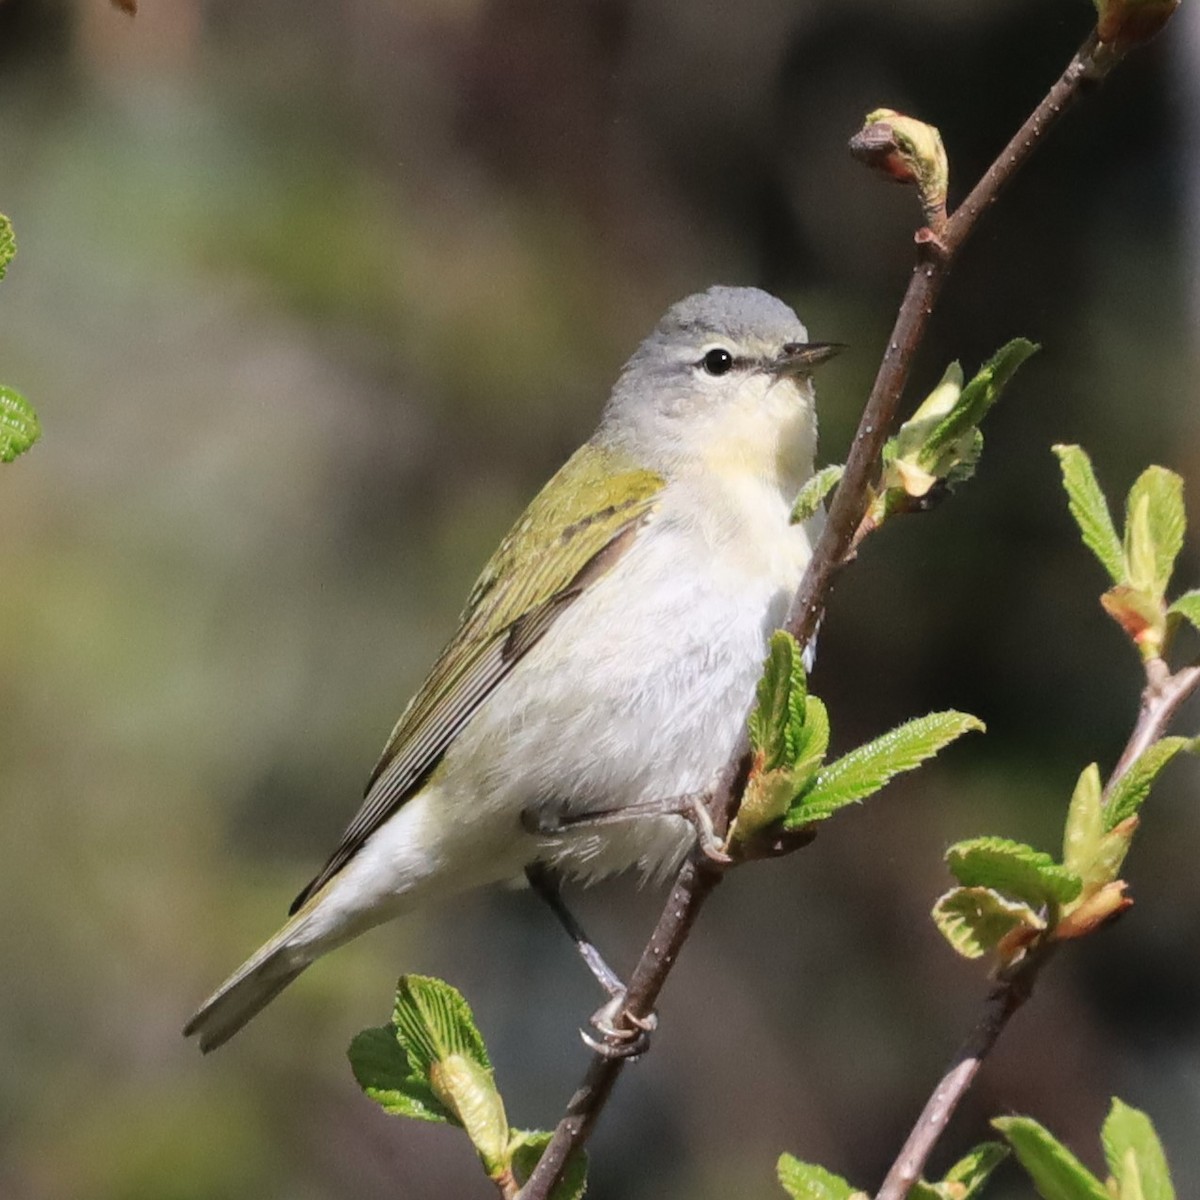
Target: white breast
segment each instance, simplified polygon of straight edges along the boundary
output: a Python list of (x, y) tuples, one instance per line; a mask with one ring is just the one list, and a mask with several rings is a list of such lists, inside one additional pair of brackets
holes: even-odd
[[(714, 504), (675, 489), (623, 559), (568, 610), (474, 718), (447, 757), (443, 798), (473, 823), (514, 823), (527, 806), (569, 819), (708, 791), (730, 755), (749, 708), (770, 632), (780, 624), (810, 553), (809, 530), (788, 524), (788, 506), (776, 489), (745, 479)], [(530, 844), (529, 853), (582, 876), (599, 876), (636, 864), (651, 872), (670, 868), (690, 843), (691, 829), (677, 817), (576, 826), (562, 838)]]

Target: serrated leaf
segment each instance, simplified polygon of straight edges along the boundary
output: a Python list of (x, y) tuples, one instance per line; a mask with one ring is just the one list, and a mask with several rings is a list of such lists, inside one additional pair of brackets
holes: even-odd
[(796, 524), (804, 522), (816, 514), (821, 508), (826, 497), (840, 481), (844, 473), (844, 465), (837, 464), (827, 466), (816, 472), (802, 487), (795, 500), (790, 517), (791, 523)]
[(1092, 862), (1105, 828), (1101, 803), (1102, 789), (1098, 765), (1093, 762), (1080, 774), (1069, 806), (1063, 841), (1063, 866), (1084, 878)]
[(1129, 582), (1135, 589), (1147, 591), (1160, 601), (1164, 595), (1184, 540), (1186, 524), (1183, 496), (1183, 480), (1179, 475), (1159, 466), (1151, 466), (1140, 475), (1131, 488), (1126, 501), (1125, 555)]
[(932, 431), (922, 447), (918, 457), (918, 464), (932, 471), (944, 451), (979, 425), (1020, 366), (1040, 348), (1024, 337), (1012, 340), (993, 355), (964, 388), (953, 408)]
[(1107, 502), (1095, 476), (1089, 456), (1078, 445), (1060, 445), (1051, 448), (1059, 458), (1064, 487), (1068, 495), (1069, 509), (1081, 533), (1084, 544), (1092, 551), (1116, 584), (1123, 583), (1125, 576), (1124, 552), (1115, 528)]
[(805, 711), (806, 681), (801, 652), (795, 639), (785, 631), (779, 630), (772, 635), (762, 674), (757, 686), (755, 707), (749, 719), (750, 739), (761, 769), (768, 772), (792, 765), (795, 742), (792, 726), (795, 721), (803, 722)]
[(438, 1122), (459, 1124), (457, 1120), (435, 1096), (426, 1075), (413, 1067), (403, 1047), (397, 1039), (395, 1028), (390, 1026), (364, 1030), (355, 1036), (349, 1048), (348, 1056), (356, 1079), (365, 1094), (390, 1114)]
[(0, 214), (0, 281), (4, 278), (8, 266), (16, 252), (15, 236), (11, 222), (7, 216)]
[(415, 1068), (427, 1071), (432, 1064), (457, 1053), (489, 1070), (491, 1066), (483, 1039), (476, 1026), (469, 1006), (459, 991), (440, 979), (416, 975), (404, 975), (398, 981), (392, 1020), (399, 1038)]
[(1074, 899), (1081, 892), (1082, 882), (1079, 876), (1053, 860), (1051, 856), (1025, 844), (998, 837), (982, 837), (957, 843), (946, 852), (946, 860), (952, 873), (965, 887), (988, 887), (1037, 907), (1047, 903), (1063, 903)]
[(1111, 1200), (1105, 1188), (1069, 1150), (1036, 1121), (1025, 1117), (995, 1118), (991, 1124), (1003, 1134), (1044, 1200)]
[(1142, 1200), (1175, 1200), (1175, 1192), (1162, 1146), (1152, 1123), (1146, 1114), (1114, 1097), (1110, 1110), (1101, 1131), (1101, 1138), (1110, 1171), (1121, 1187), (1120, 1197), (1124, 1200), (1126, 1181), (1135, 1171)]
[(30, 448), (40, 438), (41, 430), (35, 411), (26, 399), (14, 389), (0, 385), (0, 462), (9, 462)]
[(817, 696), (807, 695), (804, 699), (804, 715), (801, 723), (793, 719), (792, 725), (793, 735), (790, 748), (792, 756), (792, 773), (795, 785), (793, 793), (793, 799), (806, 788), (823, 762), (828, 749), (830, 734), (830, 725), (826, 706)]
[[(551, 1132), (535, 1131), (515, 1131), (511, 1145), (512, 1165), (518, 1181), (523, 1186), (528, 1180), (553, 1137)], [(549, 1195), (549, 1200), (581, 1200), (586, 1191), (588, 1162), (586, 1152), (580, 1149), (570, 1156), (561, 1179)]]
[(972, 1200), (980, 1192), (995, 1169), (1009, 1155), (1008, 1147), (999, 1142), (984, 1142), (974, 1148), (951, 1168), (944, 1177), (943, 1183), (955, 1185), (954, 1200)]
[(1200, 631), (1200, 590), (1190, 590), (1179, 597), (1168, 607), (1168, 613), (1177, 614), (1188, 621)]
[(979, 887), (963, 887), (952, 889), (939, 898), (932, 909), (932, 916), (938, 929), (954, 949), (965, 958), (977, 958), (996, 948), (1018, 930), (1025, 931), (1032, 937), (1046, 928), (1046, 922), (1026, 904), (1008, 899), (991, 888)]
[(794, 1200), (867, 1200), (866, 1194), (854, 1188), (843, 1178), (817, 1165), (802, 1162), (790, 1154), (782, 1154), (777, 1164), (777, 1174), (780, 1184)]
[(820, 770), (811, 787), (785, 817), (785, 827), (790, 828), (826, 819), (842, 807), (857, 802), (878, 791), (897, 774), (914, 769), (964, 733), (974, 730), (983, 731), (985, 725), (972, 715), (949, 710), (915, 719), (858, 748)]
[(1180, 751), (1191, 746), (1191, 739), (1180, 737), (1164, 737), (1146, 749), (1114, 785), (1104, 810), (1104, 827), (1106, 831), (1111, 830), (1118, 824), (1138, 812), (1159, 773)]

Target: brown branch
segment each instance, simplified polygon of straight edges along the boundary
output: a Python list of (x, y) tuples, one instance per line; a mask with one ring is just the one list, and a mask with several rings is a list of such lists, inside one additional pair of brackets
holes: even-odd
[[(936, 1087), (877, 1194), (876, 1200), (903, 1200), (923, 1171), (931, 1152), (974, 1079), (979, 1068), (1012, 1017), (1029, 997), (1040, 973), (1058, 945), (1048, 941), (1032, 951), (996, 983), (985, 1002), (983, 1016)], [(1182, 703), (1200, 688), (1200, 664), (1193, 664), (1166, 678), (1151, 682), (1143, 693), (1139, 716), (1124, 750), (1104, 788), (1105, 799), (1144, 750), (1162, 737)], [(1158, 672), (1147, 671), (1153, 681)]]
[(980, 1067), (1011, 1018), (1029, 997), (1037, 975), (1054, 946), (1048, 945), (1026, 957), (1006, 978), (996, 983), (986, 999), (982, 1016), (933, 1092), (878, 1192), (876, 1200), (903, 1200), (922, 1174), (928, 1158), (958, 1105), (973, 1081)]
[(1200, 684), (1200, 664), (1194, 664), (1171, 675), (1162, 659), (1152, 659), (1147, 665), (1147, 685), (1142, 694), (1139, 721), (1105, 787), (1103, 795), (1106, 803), (1114, 786), (1128, 771), (1145, 750), (1161, 737), (1179, 708)]
[[(916, 262), (873, 386), (850, 449), (845, 472), (835, 492), (828, 519), (791, 606), (785, 627), (803, 645), (815, 634), (837, 572), (845, 562), (870, 501), (872, 485), (886, 437), (896, 417), (914, 357), (951, 264), (985, 210), (1042, 140), (1044, 134), (1088, 83), (1101, 79), (1116, 62), (1114, 54), (1099, 55), (1094, 34), (1072, 59), (1065, 72), (937, 235), (927, 228), (918, 231)], [(697, 859), (685, 865), (632, 975), (626, 999), (627, 1012), (638, 1018), (650, 1014), (701, 907), (722, 877), (724, 867)], [(564, 1170), (570, 1154), (584, 1144), (627, 1060), (595, 1055), (539, 1163), (521, 1193), (521, 1200), (546, 1200)], [(737, 810), (748, 769), (748, 739), (745, 735), (722, 773), (710, 804), (717, 833), (724, 833)]]

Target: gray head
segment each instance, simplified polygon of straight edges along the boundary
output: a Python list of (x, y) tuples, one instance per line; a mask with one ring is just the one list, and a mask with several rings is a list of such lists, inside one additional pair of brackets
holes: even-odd
[(632, 450), (645, 464), (666, 467), (735, 454), (767, 468), (783, 449), (793, 445), (801, 458), (811, 459), (816, 430), (810, 372), (841, 347), (809, 343), (807, 330), (788, 304), (756, 288), (715, 286), (672, 305), (625, 366), (605, 411), (601, 431)]

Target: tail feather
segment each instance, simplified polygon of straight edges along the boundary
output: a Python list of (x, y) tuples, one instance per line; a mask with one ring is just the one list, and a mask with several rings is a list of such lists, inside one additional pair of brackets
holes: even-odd
[(234, 1035), (310, 965), (312, 957), (278, 937), (265, 946), (226, 981), (201, 1007), (183, 1029), (184, 1037), (198, 1035), (200, 1050), (206, 1053), (222, 1045)]

